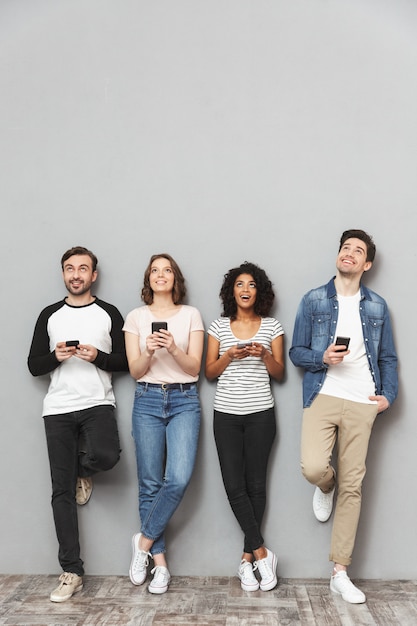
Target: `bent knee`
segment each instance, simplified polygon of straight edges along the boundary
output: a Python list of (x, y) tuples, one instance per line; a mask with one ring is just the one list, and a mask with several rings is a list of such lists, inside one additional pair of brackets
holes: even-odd
[(312, 484), (316, 485), (321, 482), (326, 475), (330, 466), (328, 465), (313, 463), (308, 464), (301, 462), (301, 468), (302, 474), (306, 480)]
[(106, 471), (111, 469), (117, 464), (120, 459), (120, 450), (115, 450), (113, 451), (107, 451), (107, 453), (100, 454), (95, 460), (94, 464), (99, 467), (101, 471)]

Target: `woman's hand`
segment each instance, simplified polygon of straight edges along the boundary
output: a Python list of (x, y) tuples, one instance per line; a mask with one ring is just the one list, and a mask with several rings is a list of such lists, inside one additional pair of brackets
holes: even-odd
[(175, 356), (178, 350), (178, 349), (175, 343), (173, 335), (167, 330), (161, 329), (148, 337), (149, 341), (149, 347), (153, 350), (164, 348), (173, 356)]
[(254, 342), (247, 348), (248, 352), (248, 356), (249, 355), (254, 357), (263, 358), (265, 354), (267, 351), (265, 347), (261, 344), (256, 342)]

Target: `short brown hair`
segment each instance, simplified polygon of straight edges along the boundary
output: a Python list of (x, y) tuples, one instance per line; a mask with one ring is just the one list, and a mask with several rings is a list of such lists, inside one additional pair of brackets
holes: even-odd
[(69, 259), (71, 256), (78, 255), (85, 255), (89, 256), (92, 262), (92, 271), (96, 271), (97, 266), (98, 262), (96, 255), (91, 251), (84, 247), (80, 246), (75, 246), (66, 251), (63, 255), (61, 259), (61, 266), (63, 270), (65, 261)]

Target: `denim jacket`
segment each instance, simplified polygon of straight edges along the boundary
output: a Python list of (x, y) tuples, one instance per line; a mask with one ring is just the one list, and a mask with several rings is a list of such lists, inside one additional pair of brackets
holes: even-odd
[[(303, 407), (309, 407), (320, 390), (327, 372), (327, 365), (323, 363), (323, 356), (326, 349), (335, 339), (335, 333), (338, 316), (338, 301), (333, 277), (327, 284), (308, 292), (303, 298), (298, 309), (295, 322), (292, 345), (289, 354), (290, 358), (294, 365), (304, 368), (303, 389)], [(370, 370), (375, 384), (376, 394), (384, 396), (391, 405), (397, 396), (398, 390), (397, 359), (388, 309), (385, 300), (377, 294), (361, 284), (361, 297), (359, 305), (364, 342)]]

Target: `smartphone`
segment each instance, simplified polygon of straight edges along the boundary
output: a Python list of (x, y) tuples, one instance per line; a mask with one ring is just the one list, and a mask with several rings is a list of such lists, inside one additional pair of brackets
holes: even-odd
[(252, 342), (251, 341), (248, 341), (244, 342), (238, 342), (237, 347), (239, 349), (251, 346), (252, 344)]
[(338, 336), (335, 341), (335, 345), (342, 345), (346, 347), (346, 350), (348, 350), (350, 339), (351, 338), (347, 337)]
[(157, 332), (159, 332), (161, 329), (168, 330), (168, 327), (167, 322), (161, 321), (159, 322), (152, 322), (152, 333)]
[(80, 343), (79, 340), (69, 340), (65, 342), (66, 347), (70, 347), (75, 346), (76, 348), (79, 344)]

